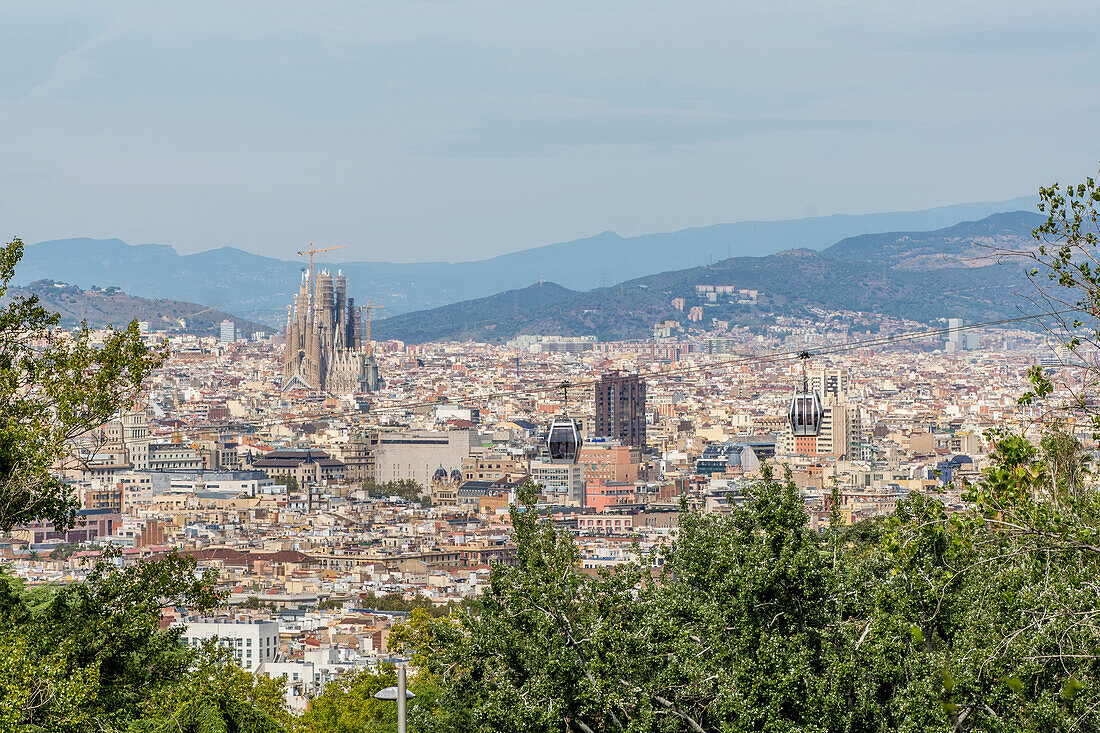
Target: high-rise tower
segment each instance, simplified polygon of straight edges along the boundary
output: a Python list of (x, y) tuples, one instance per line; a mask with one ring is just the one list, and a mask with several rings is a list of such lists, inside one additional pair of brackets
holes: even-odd
[(619, 440), (622, 444), (645, 449), (646, 443), (646, 387), (645, 380), (637, 374), (629, 375), (618, 372), (603, 375), (595, 387), (595, 421), (594, 432), (596, 436)]

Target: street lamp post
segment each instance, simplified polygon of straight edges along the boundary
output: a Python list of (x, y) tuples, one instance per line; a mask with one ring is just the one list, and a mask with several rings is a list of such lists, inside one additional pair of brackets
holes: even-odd
[(403, 665), (398, 667), (397, 674), (397, 686), (384, 688), (375, 693), (375, 698), (382, 700), (396, 700), (398, 708), (398, 733), (407, 733), (406, 712), (407, 700), (416, 696), (412, 693), (406, 690), (406, 670)]

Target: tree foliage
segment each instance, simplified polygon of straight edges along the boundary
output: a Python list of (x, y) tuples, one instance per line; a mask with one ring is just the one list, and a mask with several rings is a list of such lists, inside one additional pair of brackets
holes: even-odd
[(409, 612), (420, 610), (432, 616), (445, 616), (463, 605), (464, 601), (449, 601), (444, 604), (436, 604), (429, 598), (418, 593), (414, 595), (411, 599), (407, 599), (403, 593), (388, 593), (371, 599), (369, 598), (361, 602), (371, 610), (383, 612)]
[(295, 723), (284, 702), (284, 680), (252, 675), (235, 664), (228, 652), (212, 640), (196, 651), (187, 675), (183, 679), (161, 687), (144, 706), (144, 717), (130, 724), (127, 733), (205, 733), (209, 731), (225, 731), (229, 733), (284, 733), (292, 730)]
[(299, 488), (297, 478), (293, 475), (287, 474), (285, 475), (276, 475), (272, 480), (274, 484), (286, 486), (288, 492), (297, 492)]
[(250, 610), (265, 610), (273, 613), (277, 612), (277, 604), (274, 602), (265, 602), (255, 595), (250, 595), (240, 604), (240, 608)]
[[(68, 490), (50, 470), (60, 460), (72, 457), (72, 443), (105, 423), (121, 408), (127, 406), (153, 369), (163, 360), (163, 352), (150, 351), (142, 342), (136, 320), (122, 331), (110, 330), (97, 344), (86, 324), (74, 334), (55, 330), (60, 318), (40, 305), (36, 296), (14, 298), (0, 310), (0, 530), (9, 530), (17, 524), (46, 519), (63, 528), (72, 524), (76, 506)], [(0, 249), (0, 297), (5, 295), (24, 247), (17, 238)]]
[[(101, 559), (82, 582), (32, 587), (0, 570), (0, 729), (47, 733), (205, 732), (278, 733), (290, 722), (283, 707), (279, 682), (254, 679), (211, 645), (198, 650), (181, 645), (182, 628), (162, 628), (163, 609), (178, 606), (206, 612), (220, 603), (212, 573), (198, 573), (194, 559), (173, 555), (120, 568), (112, 554)], [(101, 426), (128, 404), (164, 355), (145, 348), (135, 322), (126, 329), (96, 336), (85, 326), (73, 334), (53, 330), (59, 319), (30, 298), (15, 298), (0, 310), (0, 529), (45, 519), (62, 528), (73, 523), (75, 503), (52, 469), (74, 457), (73, 443)], [(0, 297), (5, 293), (23, 248), (16, 240), (0, 249)]]
[(1100, 500), (1068, 477), (1080, 468), (1065, 463), (1079, 449), (1060, 435), (1036, 449), (1018, 436), (999, 436), (992, 466), (969, 494), (973, 509), (951, 516), (937, 498), (914, 494), (888, 520), (811, 532), (801, 498), (792, 483), (767, 477), (753, 486), (748, 501), (725, 517), (683, 511), (675, 544), (665, 549), (659, 572), (648, 557), (593, 575), (580, 570), (575, 544), (528, 507), (512, 513), (518, 548), (516, 567), (494, 566), (488, 591), (468, 609), (439, 620), (420, 613), (395, 631), (390, 641), (413, 653), (413, 662), (440, 680), (441, 694), (434, 710), (421, 709), (422, 724), (441, 731), (837, 731), (1090, 730), (1100, 727), (1097, 668), (1100, 556)]
[[(1054, 406), (1055, 411), (1086, 408), (1091, 395), (1100, 384), (1100, 365), (1095, 358), (1100, 343), (1100, 188), (1093, 177), (1087, 177), (1082, 183), (1064, 185), (1056, 183), (1040, 188), (1038, 210), (1048, 218), (1033, 231), (1035, 246), (1025, 249), (995, 250), (994, 255), (1021, 258), (1027, 263), (1026, 274), (1036, 288), (1028, 297), (1040, 323), (1058, 345), (1066, 347), (1057, 351), (1062, 362), (1085, 376), (1082, 387), (1065, 386), (1073, 398)], [(1035, 387), (1042, 387), (1042, 379), (1036, 382), (1037, 373), (1034, 368), (1031, 375), (1035, 386), (1023, 399), (1023, 404), (1030, 405), (1039, 396)], [(1100, 433), (1100, 420), (1094, 412), (1090, 415), (1095, 432)]]
[[(388, 665), (376, 671), (367, 670), (343, 677), (328, 684), (321, 695), (311, 701), (310, 707), (297, 722), (296, 729), (300, 733), (391, 733), (397, 729), (397, 708), (394, 701), (375, 699), (374, 694), (383, 689), (397, 684), (396, 668)], [(436, 693), (434, 681), (426, 674), (410, 681), (408, 689), (416, 695), (408, 704), (409, 711), (415, 714), (419, 709), (432, 709)], [(434, 733), (434, 727), (419, 727), (415, 722), (409, 728), (414, 733)]]
[(28, 588), (10, 575), (0, 575), (0, 730), (47, 731), (200, 731), (220, 729), (207, 724), (217, 719), (222, 730), (251, 731), (280, 731), (284, 727), (278, 716), (283, 700), (271, 692), (273, 683), (253, 680), (214, 648), (193, 649), (180, 644), (181, 628), (161, 628), (162, 609), (167, 606), (184, 606), (207, 611), (219, 603), (211, 573), (197, 574), (194, 559), (171, 555), (161, 560), (142, 562), (128, 568), (115, 568), (108, 559), (97, 564), (84, 582)]
[(362, 489), (372, 497), (385, 498), (396, 496), (410, 502), (417, 502), (426, 503), (430, 501), (430, 497), (419, 483), (411, 479), (399, 479), (379, 484), (369, 480), (362, 483)]

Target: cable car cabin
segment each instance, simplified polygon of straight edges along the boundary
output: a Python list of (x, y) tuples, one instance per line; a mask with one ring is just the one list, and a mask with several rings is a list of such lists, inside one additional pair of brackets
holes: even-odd
[(822, 406), (816, 391), (796, 391), (790, 402), (789, 411), (789, 422), (793, 435), (797, 437), (812, 436), (817, 436), (820, 431), (823, 414)]
[(580, 427), (576, 421), (569, 419), (560, 419), (552, 421), (547, 438), (547, 447), (551, 463), (577, 463), (583, 440), (581, 436)]

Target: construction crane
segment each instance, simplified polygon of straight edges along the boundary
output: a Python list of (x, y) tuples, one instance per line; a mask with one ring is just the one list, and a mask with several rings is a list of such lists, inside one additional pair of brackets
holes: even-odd
[(373, 348), (371, 344), (371, 311), (377, 309), (386, 307), (382, 305), (371, 305), (369, 299), (366, 305), (357, 307), (361, 314), (366, 310), (365, 331), (365, 343), (368, 349), (369, 353), (373, 354)]
[(309, 259), (309, 265), (310, 281), (312, 284), (313, 278), (313, 256), (317, 253), (326, 252), (346, 248), (346, 246), (336, 246), (324, 248), (315, 248), (313, 242), (310, 242), (309, 249), (296, 252), (300, 256), (304, 256), (308, 255)]

